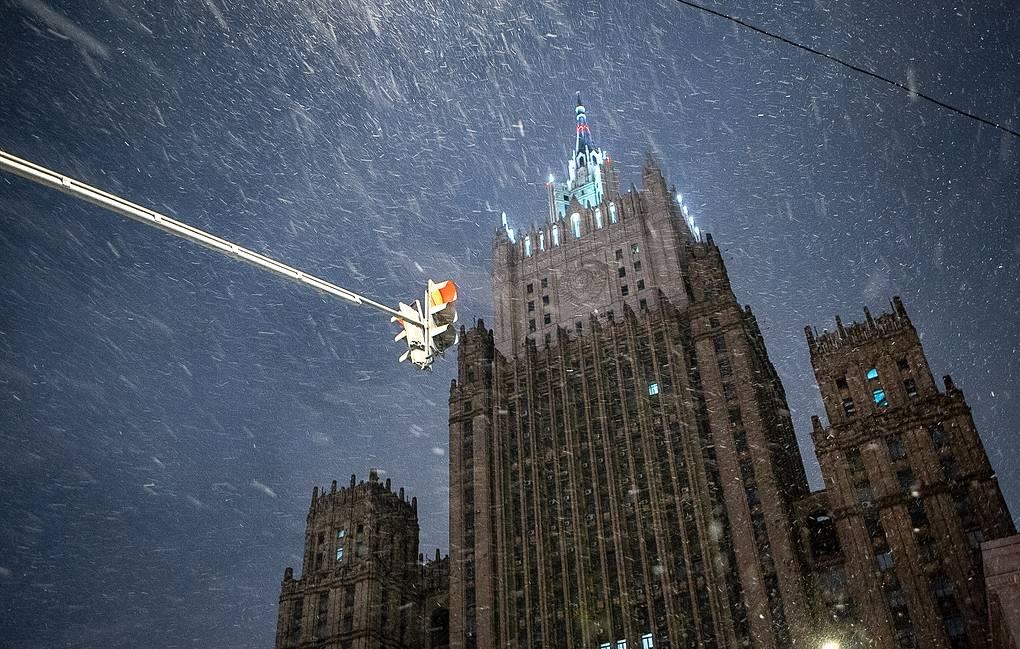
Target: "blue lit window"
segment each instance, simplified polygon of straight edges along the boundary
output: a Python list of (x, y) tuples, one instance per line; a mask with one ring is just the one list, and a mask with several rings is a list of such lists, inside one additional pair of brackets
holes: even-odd
[(338, 563), (343, 561), (344, 555), (344, 549), (342, 546), (338, 546), (336, 550), (336, 560)]
[(653, 637), (652, 633), (646, 633), (641, 636), (641, 649), (654, 649)]
[(552, 244), (554, 248), (560, 245), (560, 238), (558, 225), (554, 225), (552, 229)]
[(581, 218), (579, 213), (575, 212), (571, 214), (571, 227), (575, 238), (578, 239), (581, 237)]
[(660, 394), (660, 388), (658, 382), (651, 382), (648, 387), (648, 393), (652, 396)]
[(526, 257), (530, 257), (532, 254), (532, 244), (531, 237), (527, 236), (524, 240), (524, 253)]
[(877, 380), (879, 377), (878, 371), (876, 368), (872, 368), (867, 371), (866, 376), (867, 380)]
[(617, 223), (617, 212), (616, 207), (614, 202), (610, 202), (609, 209), (610, 223), (614, 224)]
[(879, 388), (874, 390), (873, 391), (873, 397), (874, 403), (880, 407), (887, 407), (888, 405), (885, 389)]
[(539, 233), (538, 238), (539, 245), (539, 249), (543, 251), (545, 250), (545, 235), (544, 231)]

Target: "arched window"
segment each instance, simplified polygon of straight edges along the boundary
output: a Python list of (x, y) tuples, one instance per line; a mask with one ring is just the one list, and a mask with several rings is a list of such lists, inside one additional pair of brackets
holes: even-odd
[(575, 239), (579, 239), (581, 236), (581, 218), (579, 213), (575, 212), (571, 216), (571, 226)]
[(552, 229), (552, 244), (554, 248), (560, 245), (560, 238), (558, 225), (554, 225)]
[(613, 224), (617, 223), (617, 212), (616, 207), (614, 202), (610, 202), (609, 207), (609, 211), (610, 223)]
[(598, 230), (603, 228), (603, 220), (602, 215), (601, 208), (596, 208), (594, 215), (595, 221), (595, 226)]
[(540, 232), (538, 236), (539, 250), (544, 251), (545, 249), (545, 234), (543, 230), (542, 232)]
[(532, 256), (532, 245), (531, 236), (529, 235), (524, 238), (524, 253), (526, 257)]

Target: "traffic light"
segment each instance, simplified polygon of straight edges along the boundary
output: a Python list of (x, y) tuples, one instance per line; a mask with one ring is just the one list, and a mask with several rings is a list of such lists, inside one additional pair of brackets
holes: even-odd
[(432, 355), (427, 348), (425, 342), (425, 330), (422, 324), (425, 320), (421, 311), (420, 302), (416, 300), (413, 306), (399, 302), (399, 310), (403, 317), (392, 316), (391, 322), (397, 322), (403, 329), (395, 336), (394, 341), (405, 340), (409, 348), (399, 358), (400, 362), (410, 359), (411, 363), (420, 369), (426, 369), (431, 365)]
[(454, 325), (458, 318), (456, 310), (457, 290), (455, 283), (450, 279), (436, 284), (430, 279), (428, 283), (428, 318), (426, 334), (431, 341), (431, 350), (434, 355), (440, 355), (457, 343), (458, 333)]

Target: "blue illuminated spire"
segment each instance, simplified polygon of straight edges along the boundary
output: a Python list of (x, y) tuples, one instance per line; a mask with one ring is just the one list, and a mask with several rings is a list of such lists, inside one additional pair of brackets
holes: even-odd
[(585, 149), (592, 150), (595, 148), (591, 135), (590, 129), (587, 123), (585, 109), (581, 99), (579, 90), (577, 93), (577, 100), (575, 112), (576, 116), (576, 144), (575, 153), (584, 151)]

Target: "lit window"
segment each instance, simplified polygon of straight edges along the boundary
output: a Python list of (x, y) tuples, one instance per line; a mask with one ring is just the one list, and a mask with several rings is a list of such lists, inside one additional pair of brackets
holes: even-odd
[(867, 371), (866, 376), (867, 380), (876, 380), (880, 377), (876, 368), (872, 368)]
[(545, 250), (545, 234), (544, 232), (540, 232), (538, 238), (539, 245), (539, 249), (543, 251)]
[(621, 639), (616, 641), (616, 649), (627, 649), (627, 642), (625, 639)]
[(524, 253), (526, 257), (530, 257), (532, 254), (532, 246), (531, 237), (527, 236), (524, 240)]
[(597, 229), (603, 229), (603, 220), (601, 210), (600, 208), (596, 208), (594, 215), (595, 221), (595, 225)]
[(875, 404), (883, 408), (888, 406), (885, 390), (881, 388), (873, 390), (873, 399)]
[(654, 649), (653, 637), (651, 633), (646, 633), (641, 636), (641, 649)]
[(607, 642), (600, 644), (600, 649), (611, 649), (611, 643)]
[(660, 391), (659, 384), (656, 382), (654, 382), (649, 384), (648, 388), (648, 392), (650, 396), (658, 395)]
[(338, 546), (336, 550), (336, 560), (338, 563), (343, 561), (344, 555), (344, 549), (342, 546)]
[(337, 538), (340, 539), (345, 537), (346, 536), (346, 532), (344, 528), (340, 528), (337, 532)]
[(552, 244), (555, 248), (560, 245), (560, 238), (558, 225), (554, 225), (552, 229)]
[(581, 218), (579, 213), (575, 212), (571, 214), (571, 226), (575, 239), (579, 239), (581, 236)]
[(617, 212), (616, 207), (614, 202), (610, 202), (609, 207), (610, 223), (614, 224), (617, 223)]
[(632, 255), (636, 255), (639, 253), (640, 249), (638, 244), (632, 244), (631, 247), (631, 251)]
[(850, 417), (854, 416), (855, 412), (855, 405), (853, 400), (849, 398), (843, 400), (842, 404), (846, 416)]

